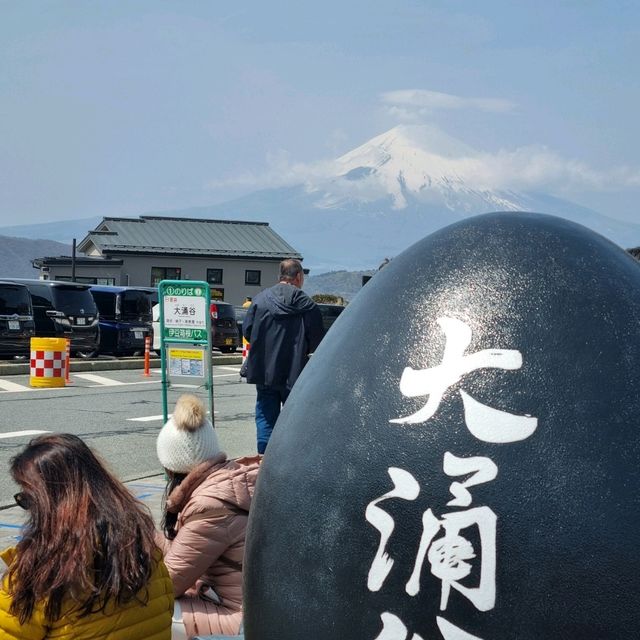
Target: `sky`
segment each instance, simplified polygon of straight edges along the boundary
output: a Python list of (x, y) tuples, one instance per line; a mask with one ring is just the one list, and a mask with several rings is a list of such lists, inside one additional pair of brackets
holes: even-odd
[(112, 2), (105, 0), (0, 0), (0, 226), (111, 215), (125, 215), (214, 204), (264, 187), (284, 185), (399, 124), (423, 124), (465, 143), (497, 173), (526, 175), (529, 188), (560, 195), (614, 218), (640, 223), (636, 205), (640, 195), (640, 147), (638, 62), (640, 58), (640, 2), (617, 0), (503, 0), (393, 0), (253, 1), (230, 3), (206, 0)]

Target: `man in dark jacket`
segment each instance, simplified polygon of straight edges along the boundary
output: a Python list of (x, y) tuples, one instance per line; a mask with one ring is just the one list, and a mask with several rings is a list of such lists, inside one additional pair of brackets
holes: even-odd
[(315, 302), (301, 290), (305, 275), (299, 260), (289, 259), (281, 261), (279, 283), (259, 293), (248, 310), (243, 323), (243, 335), (251, 343), (246, 365), (247, 383), (257, 384), (256, 416), (258, 453), (264, 453), (270, 436), (283, 404), (306, 363), (309, 355), (317, 348), (323, 334), (321, 313)]

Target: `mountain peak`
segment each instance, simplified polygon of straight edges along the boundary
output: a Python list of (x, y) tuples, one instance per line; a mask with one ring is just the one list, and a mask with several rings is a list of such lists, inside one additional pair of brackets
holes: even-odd
[[(356, 200), (384, 196), (392, 198), (394, 208), (401, 209), (407, 206), (409, 197), (427, 195), (430, 190), (442, 190), (449, 191), (464, 188), (463, 181), (457, 170), (461, 159), (471, 157), (476, 153), (471, 147), (434, 127), (426, 125), (399, 125), (345, 154), (336, 160), (336, 177), (333, 181), (331, 191), (338, 187), (341, 194), (325, 197), (324, 207), (344, 200), (347, 191), (351, 191)], [(350, 185), (338, 185), (341, 180), (350, 181)], [(352, 185), (359, 180), (362, 184)]]
[(457, 158), (469, 155), (473, 155), (477, 152), (472, 147), (435, 127), (423, 124), (417, 125), (399, 125), (377, 136), (338, 159), (338, 161), (348, 161), (351, 156), (375, 148), (382, 150), (392, 156), (396, 156), (418, 152), (443, 158)]

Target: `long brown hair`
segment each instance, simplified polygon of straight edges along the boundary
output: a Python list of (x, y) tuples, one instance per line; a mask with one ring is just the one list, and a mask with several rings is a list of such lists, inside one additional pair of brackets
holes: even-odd
[(175, 473), (166, 469), (167, 483), (163, 497), (162, 504), (162, 514), (161, 527), (167, 539), (172, 540), (177, 536), (176, 526), (178, 518), (178, 511), (169, 511), (167, 508), (167, 501), (173, 490), (179, 486), (188, 474), (183, 474)]
[[(155, 563), (154, 523), (147, 509), (130, 494), (126, 488), (106, 470), (102, 463), (81, 439), (71, 434), (53, 434), (35, 437), (22, 452), (11, 460), (11, 476), (22, 487), (28, 506), (28, 519), (17, 549), (16, 560), (8, 567), (9, 584), (12, 597), (11, 612), (23, 623), (32, 616), (36, 603), (45, 603), (45, 615), (50, 622), (60, 618), (64, 599), (71, 598), (81, 617), (105, 609), (108, 603), (122, 604), (134, 599), (148, 582)], [(146, 602), (146, 595), (140, 598), (141, 603)]]

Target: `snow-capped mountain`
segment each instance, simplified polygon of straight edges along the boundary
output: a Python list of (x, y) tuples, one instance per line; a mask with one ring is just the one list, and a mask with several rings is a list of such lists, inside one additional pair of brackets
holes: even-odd
[(391, 196), (394, 209), (404, 210), (412, 200), (443, 204), (450, 212), (474, 214), (479, 205), (487, 206), (492, 210), (521, 210), (517, 194), (474, 188), (460, 175), (460, 170), (473, 164), (476, 153), (472, 148), (436, 129), (424, 125), (396, 127), (340, 157), (335, 161), (337, 177), (333, 180), (321, 203), (330, 207), (343, 205), (349, 198), (362, 199)]
[(494, 211), (531, 211), (558, 215), (590, 227), (626, 248), (640, 244), (640, 227), (606, 217), (592, 210), (552, 195), (509, 187), (510, 182), (526, 186), (530, 167), (519, 167), (520, 158), (505, 154), (492, 156), (478, 152), (462, 142), (428, 125), (396, 126), (333, 161), (309, 168), (308, 176), (293, 186), (262, 190), (218, 206), (183, 210), (180, 215), (266, 220), (305, 256), (305, 263), (316, 272), (338, 269), (364, 269), (374, 267), (385, 257), (396, 255), (418, 239), (444, 226), (469, 216)]
[[(394, 256), (425, 235), (468, 216), (494, 211), (532, 211), (558, 215), (590, 227), (626, 248), (640, 245), (640, 226), (621, 222), (553, 195), (533, 191), (531, 174), (542, 171), (551, 176), (555, 170), (553, 162), (545, 163), (544, 154), (533, 167), (524, 154), (501, 152), (494, 155), (480, 152), (441, 131), (425, 125), (404, 126), (393, 128), (334, 160), (283, 171), (283, 176), (270, 176), (273, 181), (288, 185), (258, 191), (219, 205), (152, 213), (173, 216), (266, 221), (302, 254), (313, 273), (344, 269), (364, 269), (375, 267), (386, 257)], [(43, 225), (0, 229), (3, 234), (48, 238)], [(81, 238), (96, 223), (87, 221), (83, 229), (67, 224), (69, 238), (55, 238), (68, 241), (73, 237)]]

